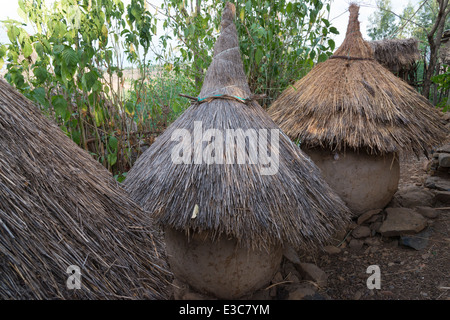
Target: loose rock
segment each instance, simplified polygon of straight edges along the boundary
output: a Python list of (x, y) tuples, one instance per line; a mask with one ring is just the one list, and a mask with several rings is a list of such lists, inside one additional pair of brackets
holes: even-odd
[(371, 210), (365, 213), (358, 217), (357, 222), (358, 225), (360, 225), (371, 218), (373, 216), (381, 212), (381, 209), (374, 209), (376, 210)]
[(283, 277), (281, 273), (281, 272), (278, 271), (274, 276), (271, 282), (273, 283), (271, 284), (279, 283), (283, 281)]
[(370, 228), (366, 226), (359, 226), (353, 230), (352, 235), (355, 239), (364, 238), (370, 236), (371, 232)]
[(371, 218), (367, 220), (367, 223), (372, 223), (377, 221), (381, 221), (382, 220), (382, 216), (381, 214), (377, 214), (371, 217)]
[(438, 217), (439, 213), (439, 211), (433, 208), (429, 207), (418, 207), (414, 209), (423, 216), (430, 219), (434, 219)]
[(381, 244), (381, 242), (379, 238), (380, 237), (369, 237), (365, 239), (364, 238), (364, 243), (370, 246), (376, 246)]
[(297, 252), (290, 246), (285, 246), (283, 249), (283, 255), (290, 261), (295, 264), (301, 263)]
[[(301, 274), (300, 273), (294, 265), (293, 263), (287, 262), (284, 266), (284, 274), (285, 280), (291, 281), (295, 280), (291, 278), (290, 280), (287, 278), (294, 276), (298, 278), (299, 279), (301, 278)], [(297, 263), (296, 265), (298, 265)]]
[(407, 208), (413, 208), (419, 206), (433, 206), (434, 202), (434, 193), (431, 191), (420, 187), (414, 186), (410, 186), (399, 189), (394, 197), (397, 198), (401, 206)]
[(435, 197), (436, 202), (443, 203), (441, 204), (449, 205), (450, 203), (450, 192), (448, 191), (436, 191), (435, 196)]
[(364, 245), (364, 241), (362, 240), (356, 239), (352, 239), (349, 243), (349, 248), (351, 248), (353, 250), (358, 250), (362, 249), (363, 245)]
[(450, 153), (450, 144), (446, 144), (440, 147), (436, 150), (435, 154), (438, 153), (438, 154), (441, 153)]
[(384, 221), (378, 231), (384, 236), (389, 237), (394, 236), (398, 236), (417, 233), (424, 229), (427, 225), (427, 220), (420, 214), (411, 209), (405, 208), (386, 208), (387, 216), (386, 221)]
[(326, 287), (328, 277), (326, 273), (314, 264), (310, 263), (301, 263), (298, 265), (298, 270), (300, 274), (303, 278), (307, 280), (311, 280), (315, 282), (321, 287)]
[(425, 185), (427, 188), (440, 190), (443, 191), (450, 191), (450, 180), (442, 177), (436, 176), (430, 176), (426, 178)]
[(440, 153), (438, 157), (439, 162), (439, 166), (441, 167), (448, 168), (450, 167), (450, 153)]
[(429, 238), (431, 234), (431, 231), (429, 227), (421, 232), (415, 235), (409, 235), (401, 236), (400, 239), (400, 243), (403, 245), (408, 246), (417, 250), (421, 250), (426, 248), (428, 244)]
[(290, 273), (286, 276), (286, 281), (290, 281), (292, 283), (299, 283), (300, 281), (299, 277), (296, 274)]
[(378, 221), (373, 223), (368, 227), (372, 230), (376, 232), (378, 232), (378, 231), (382, 224), (382, 222)]
[(330, 242), (331, 245), (336, 246), (340, 244), (345, 238), (347, 234), (347, 232), (346, 228), (335, 233), (332, 237)]

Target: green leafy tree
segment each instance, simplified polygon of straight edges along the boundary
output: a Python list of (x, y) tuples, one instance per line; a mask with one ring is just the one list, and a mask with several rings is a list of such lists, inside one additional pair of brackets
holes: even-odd
[[(335, 43), (329, 36), (338, 33), (337, 29), (331, 25), (327, 18), (330, 8), (329, 1), (314, 0), (300, 1), (272, 1), (249, 0), (245, 1), (235, 1), (237, 17), (236, 21), (244, 67), (253, 93), (262, 94), (273, 99), (292, 82), (302, 77), (313, 67), (314, 63), (326, 60), (335, 48)], [(204, 72), (211, 62), (214, 43), (219, 30), (223, 1), (218, 0), (189, 2), (184, 0), (165, 0), (162, 8), (165, 19), (163, 26), (168, 32), (161, 39), (161, 44), (166, 47), (171, 39), (178, 39), (179, 56), (172, 56), (176, 71), (184, 64), (188, 64), (190, 68), (185, 69), (189, 78), (195, 79), (196, 92), (191, 94), (197, 94), (201, 87)], [(163, 60), (168, 58), (160, 55)], [(269, 98), (265, 103), (270, 103)]]
[(448, 94), (441, 101), (441, 102), (437, 104), (437, 107), (442, 108), (442, 111), (445, 112), (449, 111), (450, 107), (450, 67), (446, 65), (446, 71), (441, 74), (434, 76), (431, 78), (432, 82), (436, 84), (438, 88), (441, 92), (445, 92)]
[(432, 83), (432, 77), (439, 74), (439, 64), (438, 60), (439, 54), (439, 49), (441, 45), (441, 41), (444, 30), (450, 28), (450, 4), (449, 0), (439, 0), (431, 1), (424, 0), (419, 11), (417, 23), (419, 26), (416, 31), (415, 36), (427, 44), (425, 48), (423, 81), (422, 93), (425, 97), (430, 98), (430, 91)]
[(410, 38), (414, 35), (413, 34), (416, 29), (417, 28), (415, 24), (416, 16), (416, 11), (414, 7), (411, 2), (408, 2), (407, 6), (404, 8), (400, 17), (400, 23), (398, 28), (394, 34), (395, 37), (400, 38)]
[[(123, 80), (123, 66), (124, 52), (128, 60), (135, 62), (145, 70), (145, 59), (152, 36), (157, 32), (153, 26), (154, 18), (144, 9), (144, 0), (133, 0), (127, 9), (127, 14), (125, 19), (125, 8), (121, 0), (85, 0), (81, 1), (65, 0), (55, 1), (51, 8), (47, 8), (43, 0), (19, 0), (19, 12), (24, 22), (11, 20), (3, 21), (11, 44), (1, 46), (0, 59), (6, 59), (7, 71), (5, 78), (26, 96), (40, 105), (44, 113), (55, 119), (63, 131), (77, 143), (87, 150), (110, 170), (115, 173), (125, 172), (131, 164), (130, 120), (127, 111), (132, 114), (136, 112), (133, 104), (125, 100), (121, 84)], [(36, 32), (30, 36), (23, 27), (23, 23), (31, 25)], [(143, 50), (143, 57), (139, 56), (136, 49), (139, 45)], [(118, 163), (119, 158), (124, 160)]]
[(369, 17), (369, 25), (367, 29), (367, 33), (372, 40), (381, 40), (386, 38), (390, 38), (396, 31), (398, 27), (397, 24), (397, 19), (396, 15), (392, 11), (391, 0), (377, 0), (376, 3), (378, 9)]

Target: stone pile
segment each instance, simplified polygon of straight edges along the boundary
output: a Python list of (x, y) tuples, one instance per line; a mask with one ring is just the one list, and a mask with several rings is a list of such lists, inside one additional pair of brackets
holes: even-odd
[(427, 188), (434, 189), (441, 191), (450, 191), (450, 143), (442, 146), (436, 149), (433, 154), (432, 159), (430, 166), (429, 175), (426, 180), (425, 185)]

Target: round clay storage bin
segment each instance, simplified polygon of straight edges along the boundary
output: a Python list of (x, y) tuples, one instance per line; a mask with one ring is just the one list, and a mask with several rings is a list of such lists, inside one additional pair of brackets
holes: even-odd
[(166, 227), (165, 234), (166, 250), (170, 267), (175, 277), (187, 283), (193, 288), (201, 293), (205, 293), (221, 299), (236, 299), (253, 292), (269, 284), (272, 278), (279, 268), (282, 258), (282, 247), (278, 246), (265, 250), (254, 250), (237, 246), (237, 239), (230, 239), (223, 235), (219, 239), (212, 241), (201, 234), (192, 234), (188, 237), (185, 232)]
[(352, 212), (354, 216), (358, 216), (370, 210), (384, 208), (391, 200), (398, 188), (400, 168), (397, 154), (392, 153), (385, 155), (370, 155), (364, 152), (357, 152), (348, 150), (343, 153), (339, 153), (335, 154), (328, 150), (324, 150), (319, 148), (303, 149), (303, 150), (321, 170), (323, 177), (330, 186), (341, 198)]

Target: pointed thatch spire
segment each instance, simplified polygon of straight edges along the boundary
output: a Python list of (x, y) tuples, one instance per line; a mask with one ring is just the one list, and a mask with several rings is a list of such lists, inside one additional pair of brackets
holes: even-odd
[[(58, 127), (47, 120), (35, 106), (5, 82), (0, 79), (0, 299), (165, 299), (169, 298), (168, 285), (170, 274), (163, 255), (163, 244), (152, 229), (151, 221), (143, 216), (143, 212), (131, 200), (106, 169), (70, 140)], [(65, 273), (71, 265), (72, 270), (81, 272), (80, 289), (76, 289), (76, 274)], [(69, 276), (74, 276), (70, 282), (75, 288), (67, 288)]]
[(360, 23), (358, 19), (359, 7), (355, 4), (351, 4), (349, 8), (350, 15), (345, 39), (339, 48), (335, 51), (334, 56), (344, 56), (358, 58), (366, 58), (370, 59), (373, 58), (373, 51), (368, 43), (364, 41), (362, 35), (360, 31)]
[(321, 147), (337, 151), (347, 148), (358, 150), (362, 149), (370, 153), (382, 154), (402, 151), (426, 154), (432, 147), (438, 145), (445, 136), (441, 122), (440, 112), (410, 86), (386, 69), (373, 59), (372, 49), (363, 39), (359, 30), (359, 23), (357, 19), (358, 6), (351, 4), (349, 25), (344, 42), (331, 58), (315, 66), (306, 76), (284, 91), (268, 110), (271, 117), (292, 140), (300, 140), (305, 147)]
[(238, 38), (236, 28), (234, 21), (235, 12), (235, 8), (233, 4), (227, 2), (223, 12), (221, 26), (221, 33), (216, 42), (214, 49), (214, 56), (206, 74), (200, 95), (200, 99), (216, 95), (227, 95), (240, 97), (244, 99), (249, 98), (251, 93), (247, 82), (240, 54)]
[[(234, 6), (227, 2), (223, 15), (221, 34), (215, 46), (213, 62), (208, 69), (199, 99), (174, 122), (137, 161), (128, 174), (125, 184), (134, 199), (162, 225), (190, 233), (203, 231), (213, 240), (224, 234), (235, 238), (244, 246), (266, 248), (274, 244), (289, 244), (295, 247), (311, 248), (323, 243), (338, 229), (344, 226), (349, 217), (349, 212), (340, 199), (321, 178), (318, 168), (279, 129), (270, 119), (265, 111), (253, 100), (242, 101), (250, 96), (238, 48), (237, 36), (234, 24)], [(247, 158), (245, 162), (240, 164), (236, 155), (248, 155), (257, 147), (246, 140), (245, 134), (253, 130), (262, 139), (262, 129), (270, 134), (267, 149), (259, 152), (258, 157), (269, 150), (273, 159), (278, 158), (278, 167), (274, 174), (262, 174), (263, 162), (252, 162)], [(223, 148), (218, 144), (212, 153), (208, 151), (212, 138), (196, 137), (196, 125), (205, 132), (210, 129), (215, 130), (214, 141), (223, 141)], [(172, 156), (180, 145), (179, 138), (182, 138), (184, 163), (175, 163)], [(217, 157), (223, 156), (223, 161), (204, 163), (212, 158), (210, 153)], [(279, 137), (279, 147), (272, 139), (277, 133)], [(227, 136), (230, 131), (236, 132), (236, 137)], [(203, 150), (198, 158), (197, 149)]]

